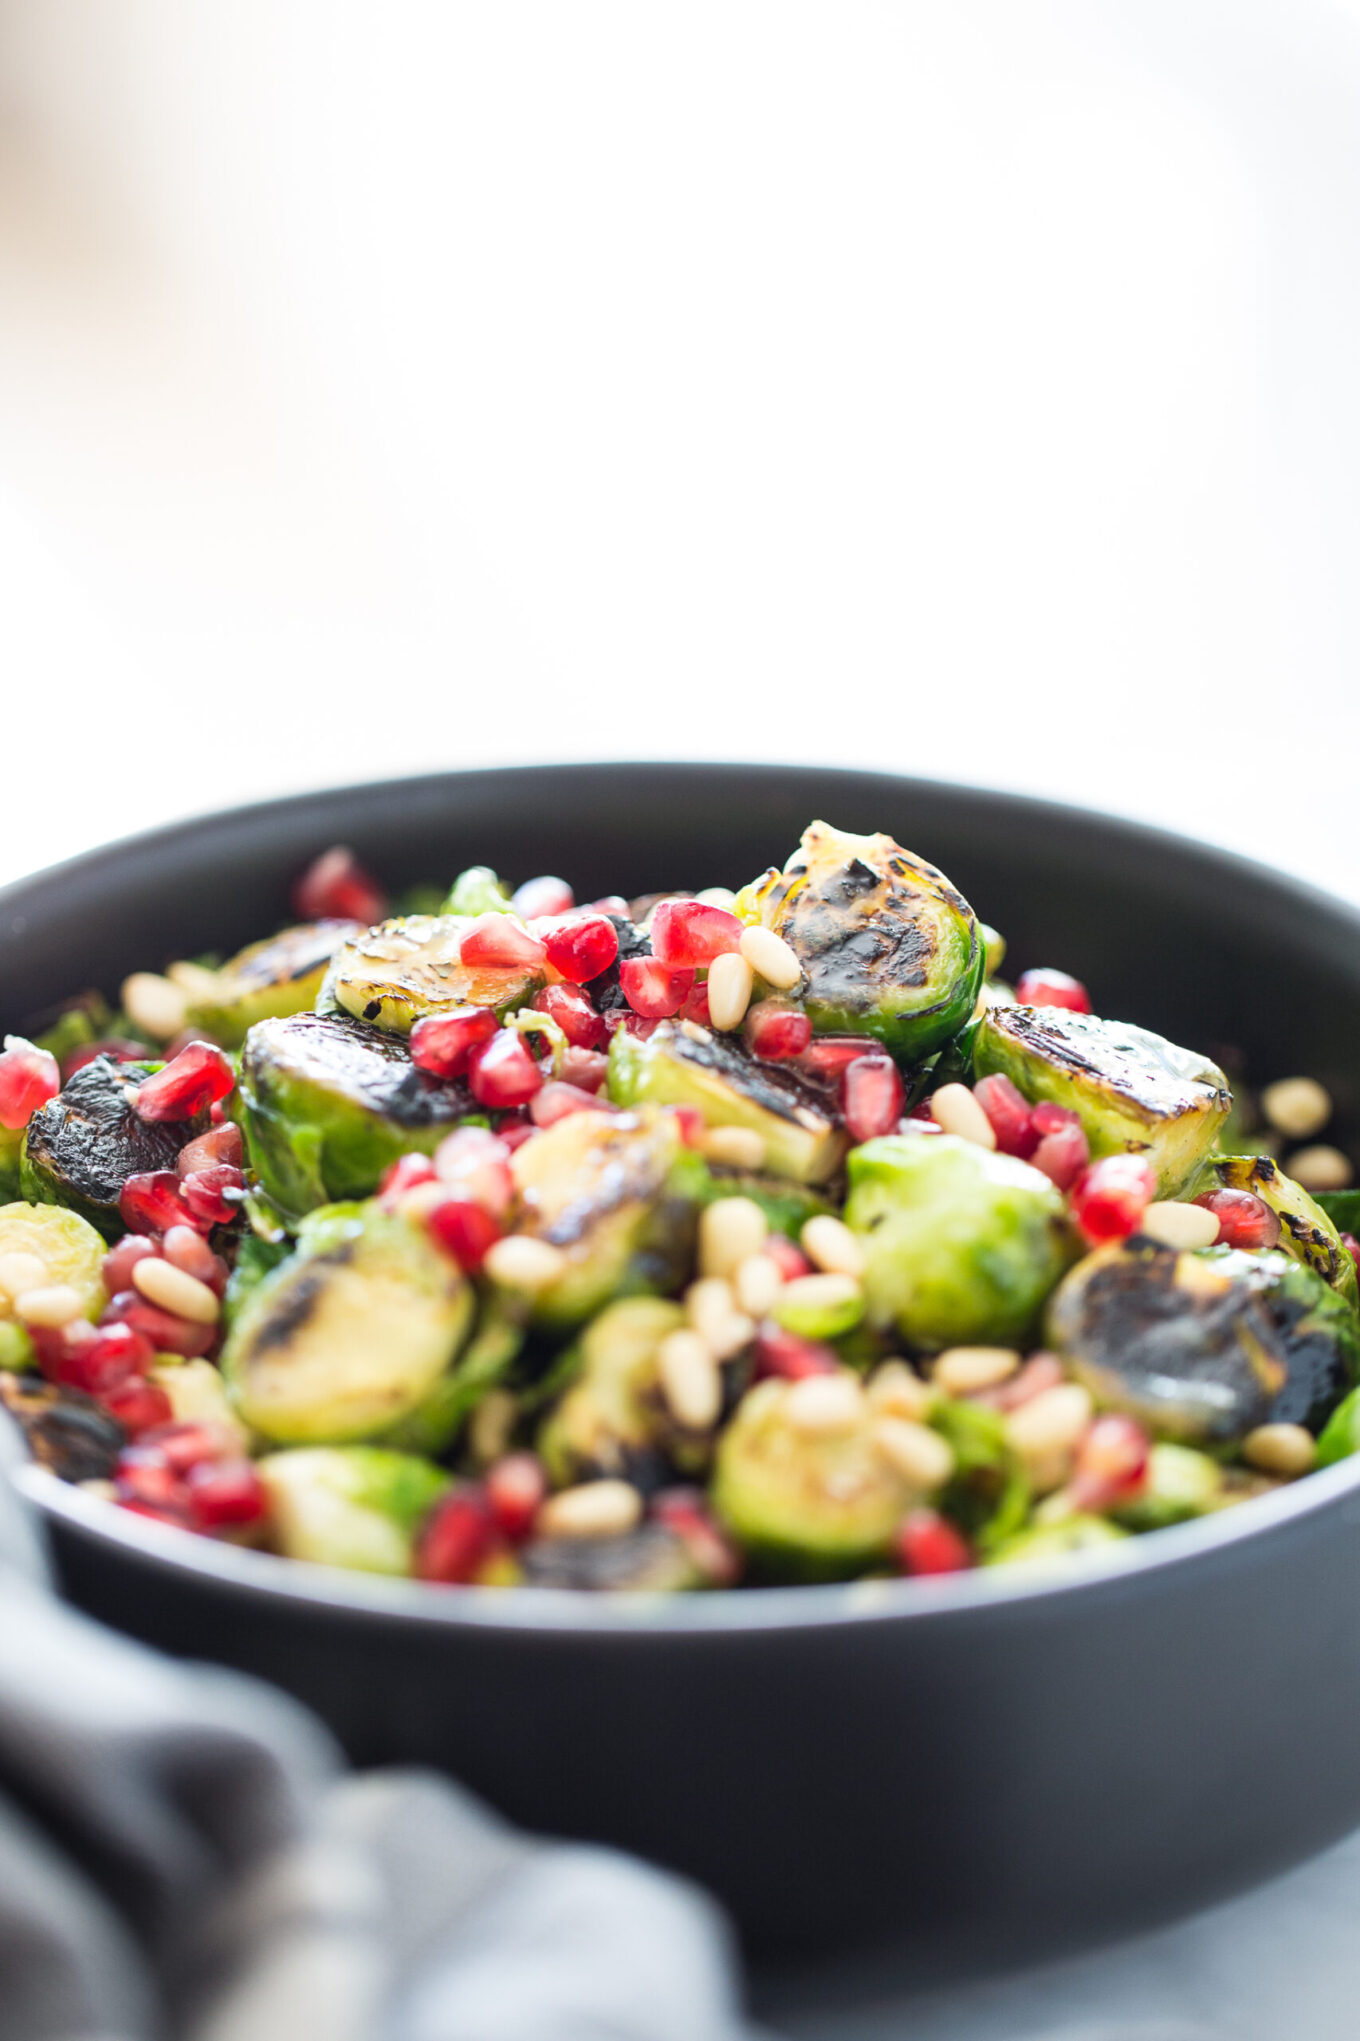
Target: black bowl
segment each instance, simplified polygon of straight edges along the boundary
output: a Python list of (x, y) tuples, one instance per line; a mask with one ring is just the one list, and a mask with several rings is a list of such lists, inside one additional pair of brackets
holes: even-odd
[[(67, 1590), (83, 1607), (158, 1645), (260, 1672), (315, 1706), (357, 1761), (416, 1760), (444, 1766), (528, 1826), (618, 1843), (698, 1876), (730, 1903), (752, 1947), (813, 1952), (855, 1939), (895, 1937), (917, 1974), (940, 1974), (1132, 1930), (1241, 1889), (1340, 1837), (1360, 1815), (1360, 1461), (1214, 1519), (1127, 1543), (1058, 1575), (892, 1582), (656, 1600), (440, 1589), (307, 1568), (146, 1525), (35, 1475)], [(1058, 963), (1089, 981), (1101, 1010), (1142, 1021), (1197, 1047), (1240, 1054), (1258, 1080), (1306, 1070), (1333, 1090), (1343, 1142), (1357, 1135), (1353, 1042), (1360, 1038), (1360, 917), (1346, 907), (1238, 859), (1126, 824), (1030, 801), (877, 775), (775, 768), (623, 765), (449, 774), (274, 803), (154, 833), (35, 877), (0, 895), (3, 999), (8, 1026), (92, 981), (112, 988), (127, 969), (242, 943), (286, 916), (288, 881), (319, 848), (342, 839), (396, 886), (487, 860), (516, 875), (560, 870), (584, 896), (741, 879), (784, 857), (812, 815), (855, 830), (885, 829), (939, 863), (1010, 940), (1016, 964)]]

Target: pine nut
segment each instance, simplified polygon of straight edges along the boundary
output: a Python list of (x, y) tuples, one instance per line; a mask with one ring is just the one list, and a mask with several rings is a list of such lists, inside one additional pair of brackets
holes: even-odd
[(733, 1284), (737, 1302), (743, 1312), (757, 1320), (766, 1316), (774, 1303), (783, 1282), (782, 1274), (772, 1257), (762, 1252), (745, 1257), (735, 1270)]
[(84, 1302), (79, 1291), (68, 1285), (48, 1285), (25, 1291), (14, 1299), (14, 1312), (25, 1324), (48, 1328), (59, 1328), (81, 1316)]
[(701, 1274), (706, 1277), (729, 1277), (748, 1256), (759, 1251), (769, 1233), (766, 1215), (753, 1200), (742, 1197), (718, 1199), (701, 1211), (698, 1232), (698, 1257)]
[(867, 1389), (869, 1403), (874, 1411), (883, 1415), (918, 1421), (924, 1418), (937, 1400), (934, 1390), (901, 1358), (891, 1358), (881, 1363), (870, 1378)]
[(501, 1457), (508, 1449), (518, 1414), (518, 1403), (512, 1392), (498, 1388), (489, 1391), (476, 1406), (469, 1421), (468, 1436), (471, 1452), (477, 1464), (483, 1468)]
[(1021, 1358), (1015, 1350), (996, 1347), (956, 1347), (943, 1352), (937, 1357), (931, 1379), (936, 1388), (951, 1396), (967, 1395), (995, 1386), (1017, 1371)]
[(1078, 1383), (1062, 1383), (1036, 1396), (1009, 1414), (1005, 1420), (1007, 1439), (1027, 1471), (1034, 1486), (1041, 1491), (1056, 1490), (1068, 1477), (1073, 1453), (1093, 1416), (1093, 1401), (1088, 1391)]
[(1286, 1172), (1304, 1189), (1313, 1192), (1346, 1189), (1353, 1182), (1354, 1170), (1349, 1158), (1334, 1146), (1317, 1145), (1296, 1151), (1284, 1164)]
[(736, 896), (731, 889), (720, 886), (714, 886), (701, 891), (694, 896), (697, 901), (704, 904), (717, 906), (729, 912), (733, 910)]
[(740, 940), (740, 952), (755, 973), (774, 989), (780, 991), (791, 991), (802, 978), (802, 968), (797, 956), (789, 944), (772, 930), (761, 924), (746, 927)]
[(924, 1492), (931, 1492), (943, 1486), (954, 1471), (955, 1455), (947, 1440), (927, 1425), (898, 1416), (882, 1415), (874, 1423), (874, 1442), (884, 1458), (911, 1486)]
[(138, 1032), (155, 1042), (168, 1041), (183, 1030), (187, 1019), (188, 995), (168, 978), (150, 972), (138, 972), (129, 976), (122, 984), (120, 998), (123, 1009)]
[(218, 995), (220, 974), (208, 968), (187, 960), (174, 962), (167, 966), (166, 978), (185, 994), (190, 1003), (213, 999)]
[(549, 1287), (564, 1274), (568, 1258), (561, 1248), (530, 1235), (520, 1234), (507, 1236), (492, 1244), (483, 1261), (484, 1270), (498, 1286), (534, 1295)]
[(1178, 1201), (1153, 1201), (1145, 1210), (1139, 1229), (1148, 1238), (1181, 1251), (1189, 1251), (1212, 1245), (1218, 1236), (1219, 1222), (1215, 1214), (1195, 1204)]
[(1248, 1434), (1242, 1445), (1243, 1457), (1253, 1466), (1262, 1471), (1289, 1478), (1297, 1477), (1310, 1472), (1316, 1461), (1316, 1444), (1310, 1433), (1303, 1426), (1287, 1423), (1261, 1425)]
[(865, 1255), (860, 1241), (844, 1222), (829, 1213), (811, 1217), (802, 1228), (800, 1238), (803, 1250), (819, 1270), (861, 1278), (865, 1268)]
[(826, 1435), (850, 1431), (861, 1421), (866, 1405), (860, 1381), (849, 1371), (841, 1373), (809, 1376), (791, 1384), (785, 1395), (783, 1408), (786, 1420), (793, 1429), (808, 1435)]
[(678, 1329), (660, 1342), (656, 1358), (661, 1387), (666, 1402), (677, 1423), (687, 1430), (706, 1431), (716, 1423), (722, 1407), (722, 1384), (717, 1362), (710, 1347), (697, 1331)]
[(1320, 1083), (1310, 1077), (1293, 1077), (1280, 1080), (1265, 1088), (1261, 1096), (1262, 1110), (1271, 1126), (1291, 1140), (1307, 1140), (1321, 1132), (1332, 1116), (1333, 1102), (1329, 1093)]
[(710, 1161), (735, 1169), (757, 1170), (763, 1167), (768, 1152), (765, 1138), (753, 1130), (725, 1126), (707, 1129), (698, 1142), (699, 1151)]
[(398, 1208), (403, 1214), (414, 1219), (423, 1219), (437, 1207), (449, 1201), (451, 1194), (450, 1183), (437, 1179), (417, 1184), (401, 1195)]
[(13, 1250), (0, 1256), (0, 1294), (11, 1299), (49, 1284), (50, 1272), (46, 1264), (39, 1256), (25, 1250)]
[(724, 1277), (706, 1276), (692, 1283), (684, 1294), (683, 1301), (690, 1324), (701, 1336), (707, 1337), (711, 1329), (722, 1326), (736, 1309), (732, 1287)]
[(984, 1110), (968, 1087), (960, 1083), (951, 1083), (943, 1086), (932, 1095), (929, 1102), (932, 1114), (945, 1133), (954, 1135), (986, 1149), (995, 1150), (996, 1136)]
[(541, 1536), (593, 1538), (621, 1535), (633, 1529), (642, 1517), (642, 1500), (638, 1490), (626, 1481), (609, 1478), (585, 1483), (548, 1497), (538, 1511), (534, 1529)]
[(132, 1283), (148, 1300), (174, 1315), (198, 1324), (215, 1324), (220, 1316), (220, 1300), (209, 1286), (167, 1261), (148, 1255), (137, 1262), (132, 1269)]
[(751, 999), (754, 975), (750, 964), (740, 952), (730, 952), (717, 957), (709, 967), (708, 986), (709, 1015), (715, 1029), (731, 1032), (741, 1025)]

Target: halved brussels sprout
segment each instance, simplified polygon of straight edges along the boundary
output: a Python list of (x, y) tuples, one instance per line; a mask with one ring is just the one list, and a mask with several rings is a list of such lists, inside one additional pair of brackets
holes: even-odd
[(492, 868), (485, 866), (472, 866), (458, 875), (439, 911), (442, 915), (474, 918), (486, 912), (511, 913), (512, 908), (508, 889)]
[(468, 1417), (509, 1372), (525, 1344), (525, 1328), (518, 1315), (507, 1309), (504, 1300), (494, 1293), (484, 1299), (472, 1335), (453, 1367), (441, 1375), (424, 1401), (386, 1435), (389, 1444), (425, 1455), (442, 1455), (455, 1440)]
[(940, 1499), (940, 1507), (969, 1534), (983, 1554), (1021, 1529), (1031, 1502), (1031, 1483), (1009, 1443), (1004, 1417), (997, 1409), (966, 1399), (938, 1398), (929, 1412), (928, 1423), (948, 1441), (954, 1456), (954, 1472)]
[(56, 1097), (32, 1115), (26, 1131), (20, 1169), (22, 1195), (31, 1202), (65, 1206), (79, 1213), (112, 1241), (125, 1230), (117, 1205), (124, 1184), (131, 1174), (174, 1169), (180, 1148), (209, 1125), (206, 1112), (191, 1121), (147, 1122), (136, 1113), (131, 1097), (155, 1064), (118, 1063), (103, 1055), (79, 1070)]
[(279, 1443), (343, 1442), (379, 1437), (420, 1405), (449, 1366), (467, 1334), (474, 1310), (473, 1292), (453, 1261), (437, 1248), (419, 1223), (373, 1204), (336, 1206), (311, 1216), (293, 1254), (259, 1282), (238, 1312), (224, 1346), (221, 1365), (237, 1411), (250, 1428)]
[(527, 1585), (593, 1591), (682, 1592), (708, 1585), (684, 1540), (662, 1523), (648, 1522), (628, 1533), (602, 1538), (561, 1537), (536, 1539), (523, 1548), (520, 1557)]
[(595, 1477), (623, 1475), (647, 1489), (653, 1488), (664, 1469), (667, 1450), (677, 1443), (677, 1434), (660, 1391), (656, 1355), (663, 1338), (686, 1323), (681, 1305), (657, 1297), (634, 1297), (609, 1306), (585, 1328), (574, 1350), (576, 1378), (541, 1426), (536, 1445), (553, 1485), (560, 1488)]
[(848, 1145), (848, 1135), (838, 1126), (827, 1094), (788, 1069), (756, 1058), (739, 1044), (694, 1024), (662, 1022), (645, 1041), (622, 1027), (615, 1032), (609, 1054), (608, 1092), (615, 1104), (688, 1105), (701, 1113), (709, 1127), (738, 1127), (759, 1134), (766, 1147), (765, 1168), (773, 1175), (807, 1183), (824, 1183), (837, 1172)]
[(789, 944), (803, 966), (804, 982), (800, 997), (816, 1031), (874, 1035), (895, 1054), (919, 1062), (955, 1034), (971, 1017), (984, 970), (984, 940), (973, 910), (943, 874), (884, 835), (855, 836), (814, 821), (782, 872), (773, 869), (738, 893), (734, 911), (746, 922), (765, 922)]
[(369, 1195), (390, 1163), (407, 1151), (431, 1153), (448, 1132), (469, 1118), (484, 1116), (461, 1081), (437, 1079), (415, 1067), (403, 1042), (380, 1029), (346, 1016), (308, 1013), (256, 1023), (247, 1036), (239, 1073), (239, 1114), (253, 1166), (266, 1192), (284, 1212), (296, 1216), (328, 1201)]
[(1268, 1205), (1280, 1219), (1280, 1247), (1308, 1266), (1353, 1304), (1357, 1303), (1357, 1268), (1329, 1214), (1268, 1155), (1215, 1157), (1194, 1181), (1193, 1195), (1200, 1196), (1219, 1187), (1250, 1192)]
[(412, 1573), (416, 1539), (426, 1516), (452, 1484), (448, 1472), (417, 1456), (372, 1446), (302, 1448), (268, 1455), (256, 1463), (269, 1499), (269, 1525), (273, 1544), (286, 1557), (355, 1570), (398, 1576)]
[(1033, 1526), (997, 1543), (986, 1556), (986, 1563), (993, 1565), (1052, 1565), (1089, 1551), (1121, 1543), (1127, 1534), (1113, 1523), (1097, 1516), (1074, 1514), (1053, 1524)]
[(1103, 1407), (1132, 1413), (1157, 1434), (1191, 1444), (1228, 1445), (1265, 1422), (1294, 1422), (1316, 1430), (1360, 1372), (1360, 1323), (1353, 1308), (1308, 1267), (1279, 1251), (1248, 1253), (1221, 1247), (1183, 1254), (1142, 1237), (1097, 1249), (1068, 1274), (1051, 1299), (1046, 1318), (1046, 1342)]
[(245, 1451), (250, 1437), (230, 1400), (221, 1371), (211, 1362), (202, 1358), (186, 1359), (162, 1355), (148, 1377), (164, 1391), (170, 1402), (174, 1420), (208, 1425), (226, 1436), (237, 1450)]
[(564, 1327), (578, 1324), (615, 1296), (676, 1289), (690, 1268), (699, 1202), (708, 1178), (702, 1159), (684, 1145), (675, 1114), (644, 1109), (632, 1114), (580, 1111), (535, 1134), (513, 1152), (512, 1171), (520, 1200), (520, 1229), (563, 1250), (567, 1264), (563, 1275), (533, 1298), (533, 1317), (542, 1325)]
[(1028, 1164), (950, 1135), (889, 1135), (852, 1150), (847, 1165), (850, 1188), (844, 1217), (865, 1248), (864, 1285), (871, 1319), (880, 1325), (893, 1324), (911, 1346), (928, 1352), (957, 1344), (1017, 1344), (1032, 1329), (1043, 1303), (1076, 1252), (1063, 1197), (1050, 1180)]
[(1223, 1466), (1208, 1454), (1172, 1442), (1159, 1441), (1151, 1448), (1145, 1482), (1134, 1496), (1113, 1508), (1112, 1516), (1127, 1529), (1143, 1533), (1210, 1513), (1229, 1502)]
[(97, 1229), (76, 1212), (58, 1206), (17, 1201), (0, 1206), (0, 1257), (18, 1253), (35, 1258), (45, 1271), (42, 1286), (53, 1285), (72, 1288), (80, 1296), (83, 1315), (96, 1319), (107, 1300), (101, 1271), (107, 1243)]
[(268, 1018), (283, 1017), (312, 1009), (329, 965), (340, 946), (362, 934), (361, 924), (346, 920), (325, 920), (288, 928), (241, 951), (217, 972), (212, 993), (192, 1000), (188, 1015), (189, 1025), (207, 1030), (223, 1047), (239, 1048), (253, 1024)]
[(1005, 1074), (1029, 1101), (1049, 1100), (1078, 1111), (1093, 1157), (1129, 1150), (1144, 1153), (1158, 1174), (1158, 1196), (1171, 1198), (1185, 1186), (1212, 1151), (1232, 1101), (1224, 1073), (1206, 1057), (1180, 1048), (1148, 1030), (1054, 1007), (990, 1006), (980, 1017), (974, 1040), (975, 1075)]
[(110, 1478), (127, 1437), (121, 1424), (89, 1395), (35, 1378), (0, 1371), (0, 1405), (19, 1425), (33, 1459), (63, 1480), (73, 1483)]
[(407, 1034), (420, 1017), (466, 1003), (489, 1008), (502, 1016), (528, 1002), (544, 979), (536, 970), (464, 968), (459, 961), (460, 944), (472, 923), (462, 916), (413, 916), (383, 922), (340, 947), (328, 971), (317, 1001), (319, 1011), (340, 1010), (388, 1031)]

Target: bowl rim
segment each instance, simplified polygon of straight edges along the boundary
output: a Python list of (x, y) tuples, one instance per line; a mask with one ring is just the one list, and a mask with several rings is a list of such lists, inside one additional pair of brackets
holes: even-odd
[[(736, 1639), (754, 1633), (967, 1617), (994, 1608), (1061, 1603), (1228, 1555), (1333, 1509), (1356, 1518), (1345, 1500), (1360, 1491), (1360, 1455), (1211, 1516), (1089, 1550), (1078, 1563), (977, 1569), (955, 1575), (721, 1590), (685, 1595), (627, 1591), (604, 1596), (584, 1591), (528, 1587), (456, 1587), (327, 1567), (209, 1539), (132, 1515), (26, 1461), (13, 1470), (12, 1479), (47, 1522), (154, 1572), (194, 1577), (213, 1587), (277, 1604), (412, 1626), (628, 1640), (670, 1635)], [(590, 776), (678, 781), (690, 775), (767, 784), (845, 782), (983, 805), (998, 816), (1065, 832), (1099, 831), (1134, 848), (1324, 917), (1360, 943), (1360, 908), (1307, 882), (1236, 852), (1105, 811), (1003, 790), (852, 767), (731, 761), (585, 760), (577, 762), (473, 767), (309, 790), (175, 820), (76, 855), (0, 887), (0, 911), (21, 938), (26, 896), (97, 873), (107, 882), (111, 863), (173, 853), (177, 845), (220, 831), (239, 837), (287, 814), (293, 822), (339, 803), (360, 812), (404, 791), (415, 797), (475, 781), (512, 791)]]

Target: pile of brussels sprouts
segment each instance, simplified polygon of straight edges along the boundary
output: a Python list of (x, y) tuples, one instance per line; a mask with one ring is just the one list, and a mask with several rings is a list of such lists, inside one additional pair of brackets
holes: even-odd
[[(450, 1583), (662, 1590), (817, 1581), (1047, 1561), (1228, 1507), (1355, 1450), (1360, 1438), (1355, 1191), (1306, 1189), (1245, 1126), (1222, 1069), (1142, 1028), (1093, 1016), (1084, 988), (1057, 970), (1001, 981), (1004, 946), (942, 874), (883, 835), (849, 836), (816, 822), (788, 862), (741, 889), (578, 904), (558, 879), (509, 888), (483, 866), (395, 911), (345, 851), (328, 851), (298, 885), (299, 923), (239, 954), (129, 978), (116, 1015), (91, 994), (0, 1055), (0, 1396), (50, 1470), (144, 1516), (316, 1562)], [(1320, 1131), (1326, 1094), (1295, 1079), (1276, 1087), (1279, 1123)], [(1350, 1167), (1337, 1150), (1310, 1149), (1312, 1180), (1342, 1183)]]

